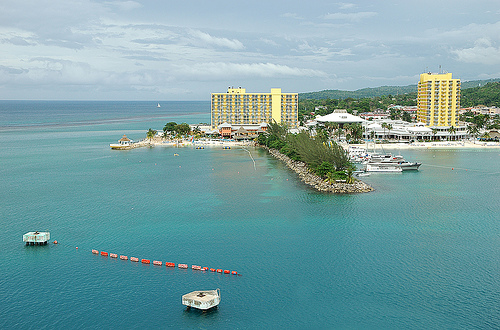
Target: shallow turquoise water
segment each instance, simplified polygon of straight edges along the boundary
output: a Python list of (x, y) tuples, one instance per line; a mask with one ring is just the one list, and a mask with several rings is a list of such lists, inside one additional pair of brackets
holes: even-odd
[[(23, 118), (13, 115), (0, 130), (0, 221), (3, 233), (0, 242), (0, 328), (223, 328), (416, 328), (500, 328), (500, 289), (499, 150), (445, 150), (401, 151), (406, 158), (423, 162), (420, 172), (395, 175), (373, 175), (364, 179), (376, 188), (373, 193), (343, 196), (318, 194), (304, 186), (288, 169), (261, 150), (248, 148), (257, 163), (255, 169), (247, 151), (235, 148), (229, 150), (156, 147), (113, 152), (108, 147), (125, 133), (135, 139), (143, 138), (148, 127), (159, 128), (167, 121), (195, 123), (210, 120), (202, 102), (186, 112), (162, 103), (165, 113), (153, 118), (149, 113), (138, 115), (132, 110), (106, 110), (106, 103), (99, 103), (99, 115), (95, 114), (96, 103), (79, 104), (76, 111), (71, 102), (61, 107), (70, 113), (59, 121), (22, 125)], [(235, 270), (243, 276), (224, 275), (139, 264), (92, 255), (91, 248), (143, 258)], [(221, 288), (222, 300), (219, 309), (209, 313), (187, 312), (180, 303), (182, 295), (193, 290)], [(33, 230), (48, 230), (62, 244), (39, 247), (24, 247), (21, 234)], [(0, 102), (4, 114), (13, 105)], [(36, 112), (37, 104), (29, 104)]]

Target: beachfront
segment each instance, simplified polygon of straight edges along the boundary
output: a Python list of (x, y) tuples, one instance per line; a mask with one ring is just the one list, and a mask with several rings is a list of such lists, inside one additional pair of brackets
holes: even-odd
[[(240, 141), (221, 139), (208, 139), (204, 138), (200, 139), (163, 139), (158, 136), (151, 139), (146, 139), (132, 143), (128, 147), (116, 148), (117, 149), (130, 149), (138, 147), (157, 146), (183, 147), (194, 146), (214, 147), (221, 146), (226, 146), (230, 147), (237, 146), (251, 146), (256, 144), (253, 140)], [(382, 143), (384, 144), (377, 143), (375, 148), (400, 149), (460, 149), (485, 148), (489, 149), (494, 148), (500, 148), (500, 142), (473, 141), (467, 140), (462, 140), (458, 141), (443, 141), (421, 142), (403, 143), (405, 142)], [(350, 144), (343, 142), (345, 143), (339, 143), (346, 149), (350, 146), (364, 146), (371, 150), (374, 146), (373, 142), (368, 142), (368, 144)], [(113, 147), (115, 144), (111, 144)]]
[(223, 147), (246, 146), (251, 146), (255, 144), (254, 141), (240, 141), (221, 139), (204, 139), (206, 138), (198, 139), (191, 138), (181, 139), (164, 139), (158, 136), (150, 139), (146, 139), (135, 142), (131, 142), (126, 144), (110, 144), (111, 149), (124, 150), (132, 149), (142, 147), (151, 147), (155, 146), (166, 147)]
[[(462, 140), (460, 141), (445, 141), (421, 142), (403, 143), (399, 142), (391, 143), (377, 144), (375, 146), (390, 149), (459, 149), (486, 148), (490, 149), (493, 148), (500, 148), (500, 142), (490, 142), (478, 141)], [(371, 142), (368, 144), (369, 148), (373, 148), (373, 143)]]

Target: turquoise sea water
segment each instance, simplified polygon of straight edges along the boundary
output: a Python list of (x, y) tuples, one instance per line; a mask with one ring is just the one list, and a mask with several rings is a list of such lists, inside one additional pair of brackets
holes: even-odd
[[(157, 147), (120, 151), (110, 150), (109, 145), (125, 134), (134, 139), (144, 138), (147, 128), (161, 129), (167, 121), (196, 123), (209, 121), (209, 102), (161, 102), (162, 108), (156, 109), (156, 102), (31, 102), (1, 101), (0, 108), (0, 222), (2, 230), (0, 248), (0, 328), (237, 328), (448, 329), (467, 328), (490, 329), (500, 327), (500, 150), (402, 150), (405, 159), (422, 161), (421, 171), (414, 173), (373, 175), (363, 179), (375, 188), (373, 193), (341, 196), (320, 194), (304, 186), (292, 172), (261, 149), (247, 148), (255, 160), (255, 168), (247, 150), (236, 148), (230, 150)], [(235, 270), (243, 276), (226, 275), (145, 265), (93, 255), (91, 249), (157, 260)], [(222, 301), (218, 309), (207, 313), (184, 310), (180, 296), (193, 290), (221, 288)], [(21, 235), (31, 230), (48, 230), (62, 244), (26, 248)]]

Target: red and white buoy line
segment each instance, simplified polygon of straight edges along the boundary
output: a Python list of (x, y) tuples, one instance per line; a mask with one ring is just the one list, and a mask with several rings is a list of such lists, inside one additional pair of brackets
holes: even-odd
[[(123, 260), (129, 260), (133, 262), (140, 262), (144, 264), (151, 264), (151, 259), (140, 259), (136, 257), (129, 257), (124, 255), (120, 255), (113, 253), (104, 252), (104, 251), (99, 252), (98, 250), (92, 249), (92, 253), (98, 255), (105, 257), (115, 258)], [(237, 271), (233, 271), (213, 268), (206, 267), (202, 267), (197, 265), (192, 265), (191, 269), (199, 271), (208, 271), (216, 273), (230, 274), (235, 275), (242, 276)], [(176, 264), (172, 262), (165, 262), (153, 260), (152, 265), (162, 266), (163, 264), (167, 267), (175, 268)], [(176, 267), (183, 269), (187, 269), (189, 268), (188, 264), (183, 264), (179, 263)]]

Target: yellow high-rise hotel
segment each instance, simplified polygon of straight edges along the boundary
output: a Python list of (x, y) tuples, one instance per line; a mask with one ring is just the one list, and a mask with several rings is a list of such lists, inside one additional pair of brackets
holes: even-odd
[(230, 87), (226, 93), (211, 93), (211, 127), (215, 128), (224, 123), (232, 125), (257, 125), (263, 123), (269, 123), (273, 120), (279, 123), (284, 123), (290, 128), (298, 128), (298, 93), (282, 93), (280, 88), (272, 88), (270, 93), (246, 93), (245, 88), (234, 88)]
[(460, 79), (452, 79), (452, 73), (424, 73), (420, 75), (420, 80), (418, 84), (418, 93), (417, 102), (418, 106), (417, 113), (417, 120), (423, 123), (428, 127), (437, 127), (441, 126), (448, 127), (452, 126), (457, 127), (459, 123), (460, 93)]

